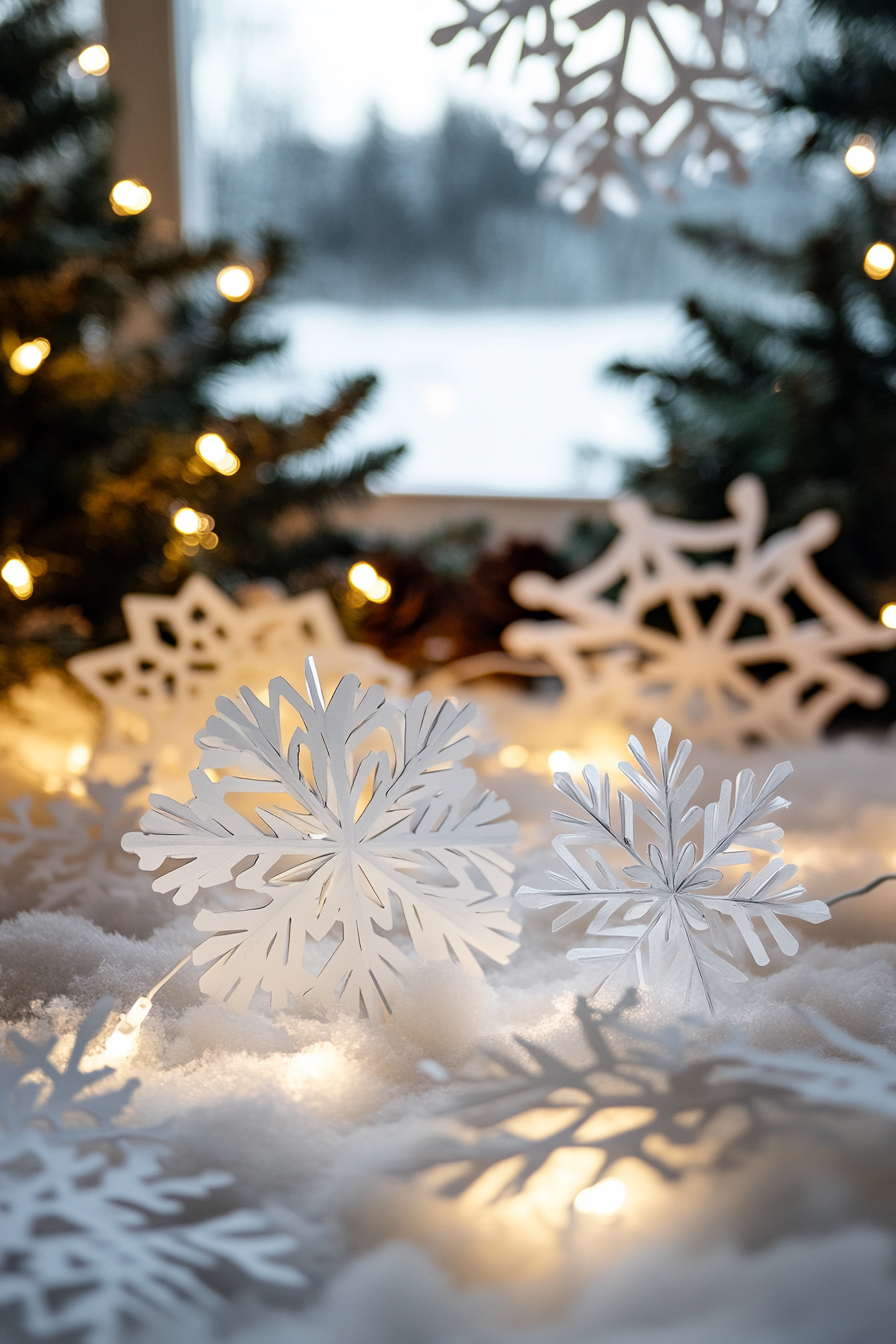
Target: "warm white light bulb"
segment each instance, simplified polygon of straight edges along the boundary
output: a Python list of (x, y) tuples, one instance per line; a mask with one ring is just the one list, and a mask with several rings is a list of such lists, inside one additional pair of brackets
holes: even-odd
[(5, 562), (0, 572), (0, 576), (7, 584), (15, 596), (21, 600), (27, 599), (33, 593), (33, 583), (31, 574), (26, 564), (20, 558), (12, 557)]
[(83, 49), (77, 59), (77, 64), (84, 73), (98, 77), (108, 72), (110, 65), (109, 51), (101, 44), (93, 44)]
[(225, 440), (219, 435), (215, 433), (207, 433), (200, 436), (196, 441), (195, 448), (197, 455), (207, 464), (225, 476), (233, 475), (240, 468), (240, 460), (229, 448)]
[(255, 283), (253, 273), (246, 265), (230, 265), (223, 268), (218, 274), (216, 280), (216, 285), (220, 294), (231, 302), (239, 302), (247, 298), (252, 291)]
[(896, 603), (887, 603), (881, 610), (879, 614), (879, 621), (886, 627), (890, 629), (896, 629)]
[(172, 519), (172, 523), (175, 529), (183, 535), (195, 535), (200, 529), (202, 521), (199, 514), (193, 509), (189, 507), (182, 507), (176, 511)]
[(552, 772), (568, 772), (572, 766), (572, 760), (568, 752), (561, 750), (555, 750), (549, 756), (548, 761), (549, 767)]
[(614, 1178), (608, 1178), (579, 1192), (574, 1201), (574, 1208), (580, 1213), (608, 1216), (618, 1211), (625, 1201), (627, 1194), (625, 1186), (621, 1180)]
[(888, 243), (878, 242), (869, 247), (863, 262), (865, 273), (874, 280), (882, 280), (890, 274), (896, 262), (896, 253)]
[(869, 136), (865, 135), (857, 135), (845, 153), (844, 160), (846, 166), (853, 175), (859, 177), (865, 177), (873, 171), (876, 165), (876, 156), (874, 140)]
[(26, 376), (35, 372), (40, 366), (50, 352), (51, 347), (49, 341), (43, 338), (38, 338), (20, 345), (14, 349), (9, 358), (9, 363), (14, 372)]
[(110, 193), (110, 202), (115, 213), (124, 216), (131, 216), (141, 213), (148, 208), (152, 200), (152, 192), (137, 179), (123, 179), (115, 184)]
[(108, 1057), (114, 1059), (123, 1058), (133, 1049), (141, 1026), (152, 1007), (152, 1000), (145, 996), (140, 996), (126, 1014), (122, 1014), (118, 1024), (106, 1043), (105, 1050)]

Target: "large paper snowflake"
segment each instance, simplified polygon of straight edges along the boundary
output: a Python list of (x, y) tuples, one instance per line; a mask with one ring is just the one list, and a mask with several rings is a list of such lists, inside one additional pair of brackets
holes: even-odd
[(644, 731), (660, 712), (695, 738), (730, 748), (757, 742), (812, 741), (843, 706), (852, 702), (875, 708), (887, 698), (887, 685), (844, 659), (847, 655), (894, 646), (896, 632), (868, 620), (820, 575), (810, 557), (837, 536), (838, 520), (830, 511), (816, 511), (795, 527), (760, 544), (766, 516), (765, 494), (760, 480), (745, 475), (730, 485), (726, 498), (733, 517), (714, 523), (690, 522), (654, 514), (640, 497), (613, 500), (609, 512), (620, 533), (595, 563), (559, 582), (536, 572), (518, 576), (510, 591), (522, 606), (559, 613), (563, 621), (513, 622), (502, 635), (509, 652), (525, 657), (540, 656), (555, 668), (565, 687), (559, 714), (571, 720), (607, 718)]
[(14, 1032), (7, 1039), (20, 1059), (0, 1059), (0, 1307), (17, 1308), (27, 1333), (40, 1338), (66, 1336), (96, 1344), (115, 1344), (128, 1326), (180, 1315), (186, 1306), (213, 1307), (220, 1300), (197, 1272), (230, 1266), (259, 1280), (298, 1287), (303, 1281), (299, 1273), (276, 1260), (294, 1248), (291, 1238), (270, 1232), (260, 1214), (241, 1209), (205, 1221), (191, 1221), (186, 1206), (231, 1183), (231, 1177), (218, 1171), (177, 1178), (163, 1175), (163, 1162), (170, 1149), (158, 1139), (121, 1130), (114, 1125), (139, 1082), (132, 1080), (119, 1089), (95, 1093), (113, 1069), (82, 1070), (84, 1050), (104, 1026), (113, 1000), (98, 1003), (84, 1021), (64, 1068), (52, 1063), (56, 1039), (39, 1046)]
[[(156, 869), (169, 858), (188, 861), (154, 881), (156, 891), (172, 891), (178, 905), (236, 873), (236, 886), (265, 898), (253, 908), (239, 912), (200, 911), (194, 926), (213, 935), (194, 952), (195, 964), (213, 963), (199, 982), (204, 991), (243, 1012), (259, 985), (271, 994), (273, 1007), (283, 1007), (289, 994), (326, 1000), (335, 995), (373, 1015), (390, 1005), (412, 952), (427, 961), (455, 959), (474, 975), (482, 974), (475, 953), (504, 963), (517, 946), (510, 936), (519, 930), (508, 914), (513, 865), (495, 851), (515, 841), (514, 824), (497, 820), (509, 809), (491, 793), (469, 798), (476, 774), (459, 764), (475, 747), (463, 730), (474, 715), (474, 706), (433, 705), (428, 692), (417, 696), (405, 713), (387, 702), (380, 686), (362, 692), (357, 676), (344, 677), (327, 704), (312, 659), (306, 663), (307, 701), (281, 677), (270, 682), (268, 706), (245, 687), (240, 702), (219, 698), (216, 715), (196, 737), (203, 748), (202, 769), (191, 774), (195, 796), (186, 806), (153, 794), (140, 832), (124, 837), (124, 849), (139, 854), (142, 868)], [(264, 797), (263, 805), (252, 807), (252, 795)]]
[(554, 192), (566, 206), (593, 217), (602, 198), (611, 208), (629, 211), (642, 184), (667, 192), (681, 168), (698, 181), (726, 168), (734, 180), (745, 180), (743, 133), (763, 111), (764, 101), (748, 60), (748, 42), (762, 33), (778, 0), (682, 0), (676, 5), (657, 0), (600, 0), (581, 8), (567, 0), (499, 0), (480, 8), (469, 0), (459, 0), (466, 13), (459, 21), (436, 32), (431, 41), (442, 46), (471, 29), (483, 39), (468, 64), (488, 67), (499, 47), (512, 49), (518, 63), (538, 58), (553, 67), (554, 94), (533, 103), (540, 124), (526, 135), (527, 158), (539, 150), (548, 168)]
[(86, 781), (87, 800), (82, 805), (64, 797), (46, 801), (50, 825), (38, 824), (33, 819), (35, 800), (27, 796), (9, 802), (10, 819), (0, 817), (0, 919), (23, 909), (76, 909), (94, 917), (99, 909), (108, 910), (123, 901), (133, 905), (148, 895), (148, 882), (121, 850), (121, 837), (136, 822), (139, 810), (129, 803), (129, 797), (146, 786), (149, 773), (146, 768), (137, 777), (120, 786), (100, 781)]
[[(624, 1024), (624, 1012), (635, 1000), (631, 992), (613, 1009), (600, 1014), (580, 998), (575, 1009), (585, 1046), (576, 1062), (570, 1064), (539, 1044), (515, 1037), (528, 1060), (487, 1050), (492, 1075), (468, 1088), (451, 1111), (468, 1131), (479, 1131), (477, 1138), (431, 1140), (412, 1164), (416, 1170), (450, 1164), (456, 1168), (440, 1192), (460, 1196), (488, 1172), (505, 1164), (495, 1199), (518, 1194), (555, 1154), (586, 1151), (595, 1155), (593, 1179), (607, 1177), (620, 1161), (635, 1158), (667, 1180), (679, 1180), (693, 1165), (722, 1166), (780, 1128), (780, 1109), (791, 1093), (782, 1079), (722, 1077), (716, 1056), (688, 1061), (680, 1034), (672, 1029), (652, 1036)], [(715, 1120), (734, 1111), (740, 1114), (741, 1124), (718, 1129)], [(529, 1117), (535, 1122), (527, 1135)]]
[(211, 713), (218, 695), (235, 694), (244, 683), (260, 693), (271, 678), (289, 667), (301, 667), (307, 655), (314, 654), (324, 683), (330, 686), (351, 669), (366, 681), (384, 683), (395, 695), (406, 692), (410, 674), (370, 647), (347, 640), (326, 593), (317, 592), (240, 607), (202, 575), (192, 575), (174, 597), (138, 594), (124, 597), (122, 608), (129, 635), (127, 642), (79, 655), (68, 662), (70, 671), (98, 698), (106, 712), (105, 736), (93, 772), (132, 772), (149, 760), (156, 787), (175, 788), (186, 782), (188, 771), (199, 762), (193, 739), (196, 727)]
[[(799, 943), (781, 921), (791, 917), (818, 924), (832, 917), (824, 901), (796, 902), (805, 889), (791, 883), (797, 868), (774, 857), (757, 872), (743, 875), (725, 892), (721, 868), (748, 865), (753, 850), (779, 856), (782, 829), (765, 819), (790, 804), (775, 791), (793, 769), (787, 761), (776, 766), (758, 790), (752, 770), (740, 771), (733, 789), (726, 779), (718, 800), (704, 808), (689, 805), (704, 775), (700, 766), (684, 774), (692, 743), (684, 739), (669, 762), (670, 726), (660, 719), (654, 729), (660, 768), (653, 770), (638, 739), (631, 738), (628, 745), (638, 769), (623, 761), (619, 768), (642, 795), (634, 800), (620, 790), (616, 822), (612, 819), (609, 777), (586, 765), (587, 794), (565, 773), (555, 774), (555, 786), (578, 806), (585, 816), (552, 813), (553, 819), (576, 828), (556, 837), (553, 844), (567, 871), (552, 874), (558, 885), (540, 889), (522, 888), (517, 896), (523, 904), (540, 909), (562, 904), (570, 907), (553, 923), (555, 931), (586, 915), (592, 918), (586, 930), (600, 941), (594, 946), (570, 950), (569, 959), (600, 962), (608, 970), (601, 989), (617, 991), (626, 984), (664, 985), (682, 1004), (714, 1010), (720, 991), (747, 978), (730, 959), (740, 943), (760, 966), (771, 960), (759, 932), (764, 931), (783, 954), (795, 955)], [(635, 816), (658, 838), (643, 848), (636, 845)], [(702, 853), (687, 837), (703, 818)], [(606, 849), (628, 864), (618, 873), (601, 854)], [(580, 862), (569, 847), (586, 850)]]

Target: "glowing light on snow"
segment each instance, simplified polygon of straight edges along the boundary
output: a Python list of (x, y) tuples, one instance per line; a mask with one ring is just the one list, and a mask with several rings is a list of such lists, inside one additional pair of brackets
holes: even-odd
[(25, 562), (15, 556), (7, 560), (0, 571), (0, 575), (7, 584), (14, 595), (21, 600), (27, 599), (33, 593), (33, 583), (31, 574)]
[(35, 372), (45, 360), (51, 349), (50, 342), (43, 338), (39, 338), (20, 344), (12, 353), (9, 358), (10, 365), (14, 372), (26, 376)]
[(92, 44), (84, 49), (77, 58), (77, 64), (85, 74), (98, 77), (107, 73), (110, 67), (110, 59), (108, 51), (103, 44)]
[(219, 435), (215, 433), (205, 433), (198, 438), (195, 445), (195, 451), (202, 460), (221, 474), (228, 476), (235, 474), (239, 470), (240, 460), (229, 448), (225, 440)]
[(552, 773), (569, 771), (572, 766), (572, 760), (568, 752), (561, 750), (556, 750), (550, 753), (548, 760), (548, 764)]
[(869, 136), (861, 134), (856, 136), (846, 152), (844, 159), (845, 165), (852, 174), (858, 177), (865, 177), (873, 171), (876, 165), (875, 141)]
[(615, 1178), (608, 1178), (579, 1192), (574, 1201), (574, 1208), (581, 1213), (608, 1216), (618, 1211), (626, 1200), (627, 1192), (623, 1182)]
[(890, 274), (896, 261), (896, 253), (890, 245), (883, 242), (877, 242), (868, 249), (864, 259), (864, 271), (871, 278), (875, 280), (882, 280)]
[(880, 610), (879, 619), (882, 625), (890, 629), (896, 629), (896, 603), (888, 603)]
[(115, 184), (110, 193), (110, 200), (114, 213), (123, 216), (131, 216), (139, 214), (146, 210), (152, 201), (152, 192), (137, 179), (123, 179)]
[(499, 761), (502, 766), (508, 769), (517, 769), (525, 765), (529, 758), (529, 752), (525, 747), (519, 744), (510, 744), (502, 749), (499, 754)]
[(216, 280), (217, 289), (222, 296), (232, 302), (239, 302), (245, 300), (251, 293), (254, 287), (255, 280), (252, 272), (246, 265), (230, 265), (223, 268), (218, 274)]
[(105, 1052), (110, 1059), (121, 1059), (128, 1055), (135, 1045), (140, 1028), (152, 1007), (152, 999), (147, 996), (140, 996), (126, 1014), (122, 1014), (118, 1024), (106, 1043)]
[(348, 581), (350, 586), (369, 600), (376, 603), (383, 603), (388, 600), (392, 592), (391, 584), (386, 579), (379, 575), (373, 566), (366, 562), (360, 562), (353, 565), (348, 572)]

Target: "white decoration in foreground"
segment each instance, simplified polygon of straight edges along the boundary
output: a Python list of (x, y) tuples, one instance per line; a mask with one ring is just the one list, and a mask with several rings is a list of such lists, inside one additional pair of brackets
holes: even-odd
[(113, 1073), (112, 1069), (81, 1070), (81, 1062), (88, 1044), (104, 1028), (112, 999), (98, 1003), (83, 1022), (64, 1068), (50, 1062), (57, 1039), (38, 1045), (11, 1031), (7, 1039), (21, 1060), (0, 1059), (0, 1307), (19, 1307), (27, 1333), (42, 1338), (73, 1334), (90, 1344), (116, 1344), (127, 1326), (179, 1317), (186, 1307), (214, 1308), (221, 1299), (195, 1272), (229, 1266), (262, 1281), (300, 1287), (304, 1277), (275, 1259), (295, 1249), (291, 1237), (271, 1232), (263, 1217), (250, 1210), (237, 1210), (200, 1222), (185, 1214), (186, 1202), (204, 1198), (233, 1180), (227, 1173), (209, 1172), (189, 1177), (163, 1175), (163, 1161), (171, 1149), (152, 1135), (128, 1133), (114, 1126), (139, 1081), (96, 1095), (95, 1086)]
[(314, 654), (324, 684), (331, 687), (350, 670), (367, 682), (376, 682), (401, 696), (411, 681), (407, 670), (385, 659), (377, 649), (347, 640), (327, 594), (319, 591), (240, 607), (203, 575), (192, 575), (175, 596), (134, 594), (123, 597), (122, 608), (129, 635), (127, 642), (79, 655), (69, 661), (69, 669), (101, 702), (106, 712), (105, 739), (93, 770), (124, 767), (133, 771), (149, 760), (155, 785), (171, 788), (185, 785), (188, 771), (198, 764), (199, 752), (192, 741), (197, 725), (207, 718), (220, 694), (236, 694), (243, 684), (261, 694), (270, 679), (285, 670), (301, 667), (307, 655)]
[[(821, 509), (760, 545), (766, 517), (765, 489), (757, 478), (745, 475), (731, 485), (725, 498), (734, 517), (714, 523), (689, 522), (652, 513), (645, 501), (632, 496), (610, 502), (610, 517), (621, 531), (603, 555), (586, 569), (558, 581), (537, 573), (520, 574), (510, 587), (515, 600), (531, 609), (555, 611), (563, 621), (516, 621), (505, 630), (502, 641), (512, 654), (543, 657), (555, 668), (564, 685), (562, 716), (606, 718), (646, 731), (659, 711), (695, 738), (730, 748), (756, 742), (812, 741), (839, 710), (851, 702), (876, 708), (888, 697), (885, 683), (844, 660), (844, 656), (896, 645), (896, 632), (866, 618), (821, 576), (809, 556), (831, 543), (840, 527), (835, 513)], [(724, 552), (734, 553), (730, 564), (718, 558)]]
[[(139, 854), (142, 868), (154, 870), (170, 858), (188, 861), (154, 881), (154, 890), (173, 892), (175, 904), (189, 903), (200, 889), (227, 881), (239, 866), (236, 886), (265, 898), (253, 909), (199, 912), (194, 926), (213, 935), (193, 953), (196, 965), (213, 963), (199, 981), (204, 991), (244, 1012), (258, 986), (270, 993), (274, 1008), (286, 1006), (287, 994), (327, 1001), (336, 996), (372, 1015), (388, 1008), (411, 961), (400, 943), (408, 942), (419, 958), (432, 961), (455, 959), (473, 975), (482, 975), (474, 951), (504, 964), (518, 945), (510, 936), (519, 930), (508, 914), (513, 865), (495, 851), (515, 841), (515, 825), (498, 821), (509, 809), (490, 792), (470, 801), (476, 773), (458, 764), (475, 746), (463, 730), (474, 715), (474, 706), (434, 705), (428, 693), (417, 695), (406, 712), (388, 703), (380, 686), (362, 692), (357, 676), (344, 676), (327, 704), (311, 657), (306, 664), (307, 701), (281, 677), (269, 684), (270, 708), (245, 687), (240, 702), (219, 698), (217, 714), (196, 737), (203, 747), (202, 768), (190, 774), (195, 796), (186, 806), (154, 794), (140, 832), (124, 837), (123, 848)], [(248, 816), (252, 794), (266, 799)], [(228, 796), (247, 805), (241, 810), (227, 802)], [(205, 771), (227, 771), (215, 781)]]
[[(588, 795), (565, 773), (555, 774), (555, 786), (582, 809), (586, 818), (553, 812), (553, 819), (577, 828), (554, 838), (554, 846), (567, 872), (550, 874), (560, 885), (544, 889), (522, 888), (517, 896), (524, 905), (539, 909), (562, 904), (570, 907), (553, 924), (555, 931), (586, 915), (593, 916), (586, 931), (600, 938), (598, 946), (570, 950), (568, 959), (601, 962), (608, 970), (600, 988), (618, 994), (627, 984), (664, 985), (686, 1005), (715, 1011), (717, 998), (727, 985), (748, 979), (729, 959), (740, 941), (760, 966), (769, 964), (769, 955), (757, 930), (763, 927), (783, 954), (793, 956), (800, 946), (780, 918), (796, 918), (815, 924), (832, 918), (824, 901), (794, 902), (806, 889), (790, 884), (797, 868), (774, 857), (758, 873), (742, 875), (728, 891), (720, 891), (722, 868), (749, 864), (752, 850), (778, 855), (783, 831), (765, 818), (790, 804), (774, 792), (793, 770), (789, 762), (779, 763), (757, 791), (752, 770), (739, 773), (733, 791), (729, 780), (723, 782), (719, 799), (704, 808), (688, 806), (704, 775), (701, 766), (682, 777), (692, 744), (682, 740), (670, 764), (668, 752), (671, 729), (662, 719), (653, 728), (659, 757), (659, 772), (651, 768), (640, 742), (632, 736), (628, 744), (639, 770), (624, 761), (618, 766), (647, 802), (618, 791), (618, 822), (612, 821), (609, 778), (588, 765), (584, 772)], [(635, 842), (635, 815), (659, 838), (646, 846), (646, 858)], [(631, 861), (617, 873), (598, 851), (608, 849)], [(703, 851), (699, 858), (693, 841), (684, 839), (704, 819)], [(587, 847), (581, 863), (569, 848)]]

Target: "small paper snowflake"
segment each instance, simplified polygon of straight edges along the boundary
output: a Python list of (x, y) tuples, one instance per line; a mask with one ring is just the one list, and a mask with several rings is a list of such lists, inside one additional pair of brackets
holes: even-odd
[(433, 34), (434, 45), (445, 45), (470, 29), (483, 39), (468, 64), (488, 67), (499, 47), (514, 50), (519, 65), (533, 57), (553, 67), (555, 87), (554, 96), (533, 102), (539, 128), (521, 132), (529, 160), (535, 151), (545, 160), (553, 193), (567, 206), (593, 219), (602, 203), (631, 214), (643, 184), (667, 194), (681, 168), (693, 179), (707, 182), (715, 172), (727, 170), (736, 182), (746, 178), (741, 134), (763, 114), (765, 101), (748, 59), (747, 42), (763, 33), (777, 0), (683, 0), (674, 6), (659, 0), (598, 0), (569, 15), (570, 5), (552, 0), (501, 0), (481, 8), (468, 0), (461, 0), (465, 17)]
[[(704, 775), (700, 766), (683, 775), (692, 744), (684, 739), (669, 763), (670, 725), (659, 719), (654, 728), (660, 768), (654, 772), (638, 739), (628, 739), (637, 770), (624, 761), (619, 767), (645, 800), (618, 793), (618, 822), (612, 821), (609, 777), (586, 765), (587, 796), (566, 773), (554, 774), (555, 786), (582, 809), (586, 817), (553, 812), (553, 819), (577, 828), (556, 837), (553, 844), (567, 871), (550, 874), (560, 885), (544, 889), (521, 888), (517, 899), (536, 910), (562, 904), (570, 907), (552, 925), (557, 930), (586, 915), (592, 917), (586, 931), (599, 937), (598, 945), (569, 951), (570, 960), (599, 961), (609, 970), (601, 988), (617, 991), (621, 984), (664, 985), (685, 1004), (713, 1010), (723, 987), (748, 979), (730, 959), (742, 943), (759, 966), (771, 960), (758, 931), (763, 928), (784, 955), (795, 955), (800, 944), (781, 921), (783, 916), (817, 924), (832, 917), (824, 901), (796, 902), (806, 888), (791, 884), (797, 868), (774, 857), (757, 873), (742, 875), (728, 891), (721, 891), (722, 868), (749, 864), (752, 850), (779, 855), (782, 830), (765, 818), (790, 804), (774, 792), (793, 770), (789, 762), (777, 764), (758, 791), (752, 770), (741, 771), (734, 785), (724, 780), (718, 801), (703, 808), (689, 804)], [(635, 844), (635, 815), (658, 837), (642, 851)], [(631, 861), (618, 874), (599, 852), (606, 848)], [(703, 853), (686, 838), (703, 818)], [(585, 847), (585, 863), (575, 858), (569, 846)]]
[(84, 1050), (105, 1025), (112, 999), (98, 1003), (83, 1022), (65, 1066), (60, 1069), (50, 1060), (58, 1041), (37, 1045), (12, 1031), (7, 1039), (21, 1059), (0, 1059), (0, 1306), (19, 1309), (26, 1332), (42, 1338), (70, 1334), (90, 1344), (115, 1344), (127, 1325), (157, 1322), (159, 1316), (178, 1317), (186, 1306), (214, 1307), (221, 1300), (196, 1272), (229, 1265), (258, 1280), (299, 1287), (303, 1277), (276, 1259), (294, 1249), (291, 1238), (270, 1232), (260, 1214), (240, 1209), (203, 1222), (185, 1220), (185, 1202), (202, 1199), (233, 1179), (220, 1171), (175, 1178), (162, 1174), (169, 1147), (149, 1135), (123, 1131), (114, 1125), (139, 1082), (132, 1080), (116, 1090), (96, 1093), (95, 1088), (113, 1073), (112, 1069), (81, 1070)]
[[(597, 1173), (603, 1180), (620, 1161), (635, 1158), (670, 1182), (682, 1177), (696, 1159), (706, 1166), (723, 1166), (780, 1128), (779, 1108), (790, 1092), (781, 1082), (720, 1077), (716, 1057), (688, 1061), (680, 1034), (675, 1028), (653, 1035), (637, 1031), (620, 1019), (637, 997), (631, 992), (613, 1009), (600, 1014), (580, 998), (575, 1010), (585, 1045), (577, 1063), (568, 1063), (541, 1045), (514, 1037), (528, 1059), (524, 1061), (500, 1052), (486, 1051), (493, 1075), (470, 1086), (450, 1111), (467, 1130), (481, 1131), (481, 1137), (429, 1140), (413, 1170), (463, 1163), (440, 1190), (448, 1196), (460, 1196), (487, 1172), (513, 1159), (494, 1198), (505, 1198), (520, 1192), (557, 1152), (588, 1150), (598, 1158)], [(713, 1121), (734, 1109), (741, 1115), (742, 1125), (718, 1131)], [(525, 1136), (525, 1116), (537, 1116), (539, 1137)], [(545, 1123), (553, 1111), (556, 1124)]]
[[(516, 839), (513, 823), (498, 821), (509, 809), (490, 792), (470, 800), (476, 774), (458, 764), (475, 746), (462, 731), (474, 715), (474, 706), (434, 705), (428, 693), (417, 695), (406, 712), (387, 702), (380, 686), (362, 692), (357, 676), (344, 676), (327, 704), (311, 658), (306, 662), (306, 701), (282, 677), (270, 682), (269, 706), (244, 687), (239, 703), (222, 697), (197, 742), (203, 747), (202, 768), (190, 774), (195, 796), (186, 806), (154, 794), (141, 831), (124, 837), (123, 848), (140, 856), (141, 867), (153, 870), (170, 858), (188, 861), (154, 881), (156, 891), (173, 891), (175, 904), (190, 902), (199, 890), (226, 881), (238, 869), (236, 887), (264, 896), (264, 902), (247, 911), (199, 912), (194, 926), (213, 935), (194, 952), (195, 964), (214, 963), (199, 982), (204, 991), (244, 1012), (259, 985), (271, 994), (273, 1007), (284, 1007), (288, 994), (327, 1001), (334, 995), (370, 1014), (389, 1008), (412, 952), (426, 961), (456, 960), (475, 976), (482, 974), (475, 952), (504, 964), (515, 949), (518, 926), (508, 915), (513, 865), (496, 852)], [(265, 805), (251, 808), (252, 795), (265, 795)], [(206, 771), (228, 772), (213, 780)]]
[(33, 821), (34, 799), (27, 796), (9, 802), (11, 820), (0, 817), (0, 919), (21, 909), (72, 909), (91, 915), (114, 908), (116, 901), (134, 904), (147, 896), (148, 883), (121, 851), (121, 837), (136, 822), (139, 810), (127, 800), (148, 783), (149, 772), (147, 767), (137, 777), (119, 786), (100, 781), (85, 781), (88, 801), (82, 805), (67, 798), (51, 799), (46, 804), (52, 825), (38, 825)]
[(76, 656), (67, 667), (105, 708), (104, 736), (92, 769), (111, 774), (150, 762), (155, 787), (177, 788), (199, 760), (194, 744), (195, 729), (213, 710), (217, 696), (235, 694), (244, 683), (261, 693), (271, 678), (284, 668), (300, 667), (309, 653), (314, 655), (325, 683), (334, 685), (344, 673), (352, 669), (369, 682), (384, 684), (395, 694), (404, 694), (410, 681), (407, 670), (387, 660), (377, 649), (347, 640), (327, 593), (318, 591), (240, 607), (203, 575), (192, 575), (175, 596), (134, 594), (123, 597), (122, 610), (129, 636), (128, 641)]
[(556, 611), (562, 621), (515, 621), (501, 637), (511, 654), (546, 659), (562, 680), (565, 692), (556, 712), (559, 721), (578, 726), (584, 718), (608, 718), (643, 732), (661, 712), (695, 738), (729, 748), (760, 742), (813, 741), (837, 712), (851, 702), (875, 708), (887, 698), (887, 685), (846, 660), (849, 655), (894, 646), (896, 632), (866, 618), (820, 575), (810, 556), (832, 542), (840, 526), (836, 515), (824, 509), (807, 516), (798, 526), (761, 542), (767, 513), (764, 488), (757, 478), (745, 475), (730, 485), (726, 498), (733, 516), (713, 523), (695, 522), (654, 514), (640, 497), (621, 498), (610, 504), (610, 516), (620, 532), (601, 557), (588, 567), (559, 581), (534, 572), (518, 576), (510, 589), (516, 601), (531, 609)]

